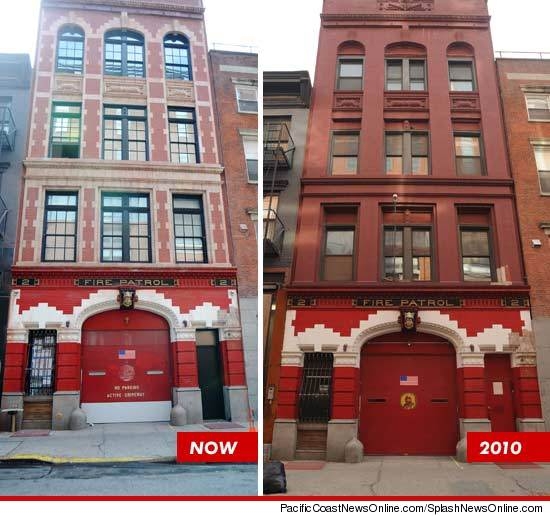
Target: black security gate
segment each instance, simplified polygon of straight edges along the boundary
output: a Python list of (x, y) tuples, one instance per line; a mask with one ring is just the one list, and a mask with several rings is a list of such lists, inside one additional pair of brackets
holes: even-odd
[(54, 388), (55, 355), (56, 339), (56, 330), (31, 330), (29, 334), (28, 357), (26, 373), (25, 392), (26, 396), (53, 396)]
[(302, 380), (299, 396), (299, 421), (303, 423), (327, 423), (330, 418), (331, 387), (333, 370), (333, 353), (305, 353), (304, 358), (304, 364)]
[(220, 363), (220, 357), (218, 341), (215, 331), (203, 330), (196, 333), (199, 385), (201, 392), (203, 416), (204, 420), (226, 419), (224, 402), (222, 373)]

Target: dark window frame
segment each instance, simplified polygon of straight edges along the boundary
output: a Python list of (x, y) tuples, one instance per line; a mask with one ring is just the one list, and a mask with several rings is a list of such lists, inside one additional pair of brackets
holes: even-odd
[[(77, 102), (60, 102), (56, 101), (52, 103), (51, 109), (50, 126), (48, 153), (48, 158), (80, 159), (82, 138), (82, 104)], [(55, 119), (79, 119), (79, 130), (78, 143), (61, 143), (63, 142), (55, 143), (53, 142), (54, 134)], [(67, 147), (76, 150), (76, 156), (53, 156), (54, 146)], [(62, 113), (56, 114), (56, 107), (63, 106), (78, 107), (80, 110), (79, 114), (69, 113)]]
[[(148, 121), (148, 113), (147, 106), (139, 106), (123, 105), (105, 104), (103, 107), (103, 114), (102, 123), (103, 127), (102, 136), (102, 155), (103, 159), (111, 161), (129, 161), (129, 145), (130, 141), (135, 142), (141, 142), (145, 143), (145, 160), (131, 160), (134, 161), (149, 161), (149, 144)], [(121, 120), (121, 159), (119, 160), (105, 157), (105, 144), (106, 140), (113, 141), (120, 141), (115, 139), (105, 138), (105, 133), (106, 129), (105, 120)], [(128, 123), (132, 121), (144, 122), (144, 128), (145, 140), (129, 140), (129, 132)], [(128, 110), (139, 109), (144, 111), (143, 116), (128, 115)], [(106, 114), (106, 109), (121, 109), (121, 115)]]
[[(151, 211), (151, 201), (149, 193), (137, 192), (109, 192), (105, 191), (101, 193), (101, 205), (100, 214), (101, 218), (100, 245), (100, 262), (105, 263), (152, 263), (152, 234)], [(130, 222), (129, 224), (130, 213), (147, 213), (147, 218), (148, 260), (130, 260)], [(104, 230), (105, 223), (103, 215), (107, 212), (122, 212), (122, 232), (120, 236), (116, 235), (105, 235)], [(122, 260), (108, 260), (104, 259), (104, 238), (121, 238), (122, 242)], [(129, 200), (131, 197), (147, 199), (147, 208), (129, 206)], [(122, 206), (104, 206), (104, 200), (109, 197), (118, 197), (122, 198)], [(143, 238), (143, 235), (137, 235), (138, 238)], [(113, 246), (110, 250), (119, 249)]]
[[(384, 137), (385, 175), (391, 177), (404, 176), (425, 177), (431, 175), (431, 155), (430, 134), (429, 130), (407, 131), (386, 130)], [(402, 155), (393, 154), (389, 155), (387, 146), (388, 136), (402, 136)], [(414, 136), (425, 136), (427, 144), (427, 151), (426, 155), (413, 155), (413, 149), (412, 140)], [(390, 157), (401, 157), (402, 161), (402, 169), (400, 174), (392, 174), (388, 173), (387, 159)], [(427, 162), (427, 174), (422, 174), (413, 172), (413, 162), (414, 158), (426, 158)]]
[[(25, 389), (24, 396), (31, 397), (53, 396), (55, 390), (56, 374), (57, 330), (29, 330), (25, 372)], [(47, 353), (37, 356), (39, 346), (41, 351), (50, 350), (49, 357)], [(49, 382), (44, 383), (44, 378), (49, 378)], [(49, 371), (48, 375), (41, 374)]]
[[(475, 224), (459, 224), (458, 229), (461, 272), (461, 277), (463, 282), (471, 283), (475, 283), (475, 282), (487, 284), (495, 281), (496, 275), (496, 271), (495, 256), (493, 244), (493, 231), (491, 225)], [(485, 232), (487, 235), (489, 256), (488, 254), (490, 269), (490, 278), (486, 280), (466, 280), (464, 272), (464, 258), (482, 258), (487, 255), (469, 255), (465, 256), (463, 252), (462, 237), (462, 231), (471, 232)]]
[[(336, 91), (364, 91), (365, 71), (365, 60), (364, 56), (343, 55), (337, 57), (336, 78), (336, 82), (335, 87)], [(341, 72), (341, 67), (344, 62), (349, 64), (353, 63), (356, 64), (361, 63), (361, 76), (342, 77)], [(353, 80), (360, 80), (361, 84), (359, 88), (346, 88), (342, 87), (342, 81)]]
[[(202, 196), (198, 195), (180, 194), (173, 194), (172, 199), (172, 216), (174, 228), (174, 241), (175, 259), (176, 263), (208, 263), (208, 247), (204, 211), (204, 204)], [(197, 237), (193, 236), (192, 238), (201, 238), (202, 242), (203, 261), (196, 261), (178, 260), (178, 250), (176, 241), (178, 237), (176, 235), (176, 214), (189, 215), (200, 215), (202, 237)], [(175, 199), (191, 199), (199, 201), (200, 208), (176, 208), (175, 203)]]
[[(425, 56), (413, 57), (398, 57), (388, 56), (385, 60), (385, 88), (387, 92), (409, 91), (407, 92), (413, 91), (424, 92), (428, 91), (427, 84), (427, 65)], [(422, 62), (423, 68), (423, 89), (415, 89), (411, 88), (411, 75), (410, 73), (411, 63), (415, 61)], [(395, 62), (399, 61), (401, 68), (401, 87), (398, 89), (389, 88), (388, 86), (390, 81), (389, 72), (389, 66), (392, 61)]]
[[(85, 32), (78, 25), (68, 24), (61, 27), (57, 34), (56, 59), (56, 73), (63, 73), (77, 75), (84, 75), (85, 36)], [(82, 52), (80, 56), (70, 58), (74, 61), (73, 66), (60, 66), (60, 46), (61, 42), (76, 43), (82, 41)]]
[[(321, 281), (336, 282), (342, 282), (355, 281), (356, 277), (357, 245), (358, 244), (357, 239), (358, 238), (357, 231), (357, 223), (353, 224), (345, 223), (340, 224), (338, 223), (325, 223), (323, 227), (323, 245), (321, 255), (321, 264), (320, 271)], [(353, 248), (351, 254), (344, 254), (340, 255), (332, 254), (327, 254), (328, 233), (331, 231), (353, 231)], [(346, 257), (351, 255), (351, 278), (343, 280), (337, 279), (326, 279), (326, 256)]]
[[(476, 70), (475, 61), (473, 58), (461, 57), (452, 58), (448, 58), (448, 69), (449, 91), (452, 93), (468, 93), (477, 92), (477, 87)], [(464, 81), (456, 79), (452, 79), (451, 74), (452, 65), (469, 65), (471, 72), (471, 81)], [(471, 89), (453, 89), (453, 84), (461, 82), (471, 82)]]
[[(435, 255), (436, 247), (434, 244), (434, 223), (430, 224), (425, 223), (395, 224), (384, 223), (382, 227), (381, 258), (381, 264), (382, 280), (386, 282), (407, 283), (427, 283), (436, 281), (435, 274)], [(413, 279), (413, 260), (415, 256), (413, 252), (413, 231), (428, 231), (430, 238), (430, 255), (420, 255), (420, 257), (429, 256), (430, 260), (430, 279)], [(388, 278), (386, 275), (386, 258), (392, 258), (395, 256), (386, 256), (385, 249), (385, 240), (386, 232), (395, 232), (402, 231), (403, 269), (403, 279)]]
[[(104, 56), (103, 57), (104, 75), (111, 76), (139, 78), (146, 77), (146, 55), (145, 39), (143, 35), (136, 31), (127, 29), (117, 29), (107, 31), (104, 36), (103, 47)], [(120, 50), (121, 56), (120, 60), (116, 59), (107, 59), (107, 44), (120, 45)], [(142, 61), (129, 60), (128, 46), (142, 47)], [(141, 74), (130, 73), (132, 65), (141, 67)], [(108, 61), (113, 69), (115, 67), (121, 71), (109, 71)], [(129, 41), (129, 38), (134, 38), (138, 41)]]
[[(42, 239), (41, 261), (50, 263), (53, 262), (76, 262), (77, 258), (78, 223), (78, 210), (79, 198), (78, 191), (67, 191), (53, 190), (45, 192), (44, 213)], [(47, 241), (47, 237), (53, 237), (61, 236), (65, 238), (70, 237), (74, 237), (75, 246), (73, 259), (67, 259), (59, 260), (46, 258), (46, 253), (47, 249), (46, 245)], [(65, 233), (61, 235), (56, 233), (52, 234), (47, 234), (48, 217), (48, 213), (54, 211), (75, 212), (75, 227), (73, 235)], [(67, 205), (63, 206), (59, 205), (49, 205), (49, 196), (56, 196), (54, 195), (69, 196), (75, 196), (76, 202), (75, 206)], [(57, 250), (57, 247), (52, 248)], [(64, 247), (66, 253), (66, 247)]]
[[(359, 162), (361, 134), (359, 130), (353, 131), (354, 130), (346, 131), (338, 130), (331, 133), (330, 149), (329, 162), (329, 175), (337, 177), (349, 175), (353, 175), (356, 176), (359, 172), (359, 168), (360, 164)], [(334, 150), (335, 144), (335, 139), (339, 136), (357, 136), (357, 152), (355, 155), (349, 154), (340, 154), (336, 155)], [(356, 163), (355, 172), (351, 172), (347, 174), (333, 174), (334, 157), (339, 158), (351, 158), (355, 157)]]
[(306, 352), (304, 355), (304, 368), (303, 366), (298, 397), (298, 419), (299, 423), (328, 423), (331, 415), (331, 405), (334, 376), (334, 353)]
[[(165, 78), (169, 80), (184, 80), (193, 81), (191, 54), (190, 42), (184, 35), (172, 32), (165, 35), (163, 42), (164, 68), (165, 72)], [(187, 55), (187, 65), (174, 62), (169, 62), (168, 59), (166, 50), (167, 48), (177, 50), (185, 50)], [(181, 42), (181, 44), (175, 43), (175, 41)], [(169, 41), (171, 37), (173, 41)], [(173, 67), (174, 71), (170, 71)]]
[[(455, 165), (456, 175), (459, 177), (481, 177), (487, 175), (486, 165), (485, 161), (484, 144), (481, 131), (453, 131), (453, 149), (455, 157)], [(456, 144), (455, 139), (458, 137), (468, 137), (477, 138), (479, 143), (479, 156), (480, 170), (479, 174), (460, 174), (459, 171), (458, 160), (464, 158), (472, 158), (472, 156), (459, 156), (456, 152)]]
[[(168, 126), (170, 159), (172, 163), (185, 164), (196, 164), (200, 163), (200, 152), (199, 137), (196, 118), (196, 113), (194, 108), (168, 107)], [(177, 161), (173, 159), (172, 145), (177, 145), (181, 144), (188, 145), (192, 145), (188, 142), (172, 141), (172, 132), (170, 129), (170, 123), (186, 125), (192, 125), (194, 133), (194, 141), (192, 144), (194, 147), (195, 162), (187, 162)], [(191, 119), (178, 118), (170, 115), (175, 112), (180, 112), (191, 113), (192, 117)], [(177, 153), (178, 157), (181, 153)]]

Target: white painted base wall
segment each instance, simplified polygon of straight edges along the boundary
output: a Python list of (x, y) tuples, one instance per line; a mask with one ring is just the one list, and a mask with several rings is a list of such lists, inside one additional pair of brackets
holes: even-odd
[(159, 402), (135, 402), (91, 403), (82, 403), (81, 407), (87, 415), (87, 421), (90, 423), (119, 423), (146, 422), (169, 421), (172, 405), (172, 401), (161, 401)]

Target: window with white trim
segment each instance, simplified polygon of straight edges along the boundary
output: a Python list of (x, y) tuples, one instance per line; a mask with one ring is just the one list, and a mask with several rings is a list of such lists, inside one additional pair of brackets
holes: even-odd
[(537, 166), (540, 188), (542, 194), (550, 194), (550, 145), (546, 146), (542, 145), (535, 145), (534, 148), (535, 158)]
[(550, 94), (539, 94), (529, 93), (525, 95), (528, 113), (528, 119), (531, 121), (550, 121)]
[(258, 113), (258, 92), (256, 86), (246, 85), (235, 85), (236, 92), (236, 96), (237, 100), (238, 111), (242, 113)]
[(249, 182), (257, 183), (258, 179), (258, 143), (257, 136), (253, 135), (247, 135), (243, 134), (242, 137), (248, 177)]

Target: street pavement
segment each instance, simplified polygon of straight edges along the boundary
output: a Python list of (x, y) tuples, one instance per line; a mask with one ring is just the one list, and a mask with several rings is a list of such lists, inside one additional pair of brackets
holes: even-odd
[(58, 465), (45, 463), (30, 465), (21, 461), (9, 463), (0, 463), (0, 497), (40, 495), (45, 496), (234, 496), (253, 496), (257, 494), (257, 468), (256, 464), (244, 465), (240, 464), (224, 465), (185, 465), (158, 463), (80, 464), (66, 464)]
[[(19, 433), (0, 432), (0, 460), (38, 460), (53, 463), (104, 463), (121, 462), (174, 461), (176, 456), (176, 441), (178, 432), (207, 432), (212, 430), (200, 424), (181, 427), (174, 427), (166, 423), (122, 423), (118, 424), (96, 424), (85, 429), (76, 431), (50, 431), (49, 435), (24, 437)], [(247, 431), (248, 423), (235, 423), (232, 428), (215, 431)]]
[(514, 465), (499, 466), (493, 463), (481, 464), (465, 464), (456, 462), (453, 457), (365, 457), (364, 462), (357, 464), (329, 463), (310, 461), (293, 461), (286, 464), (288, 496), (308, 495), (329, 496), (460, 496), (550, 496), (550, 464)]

